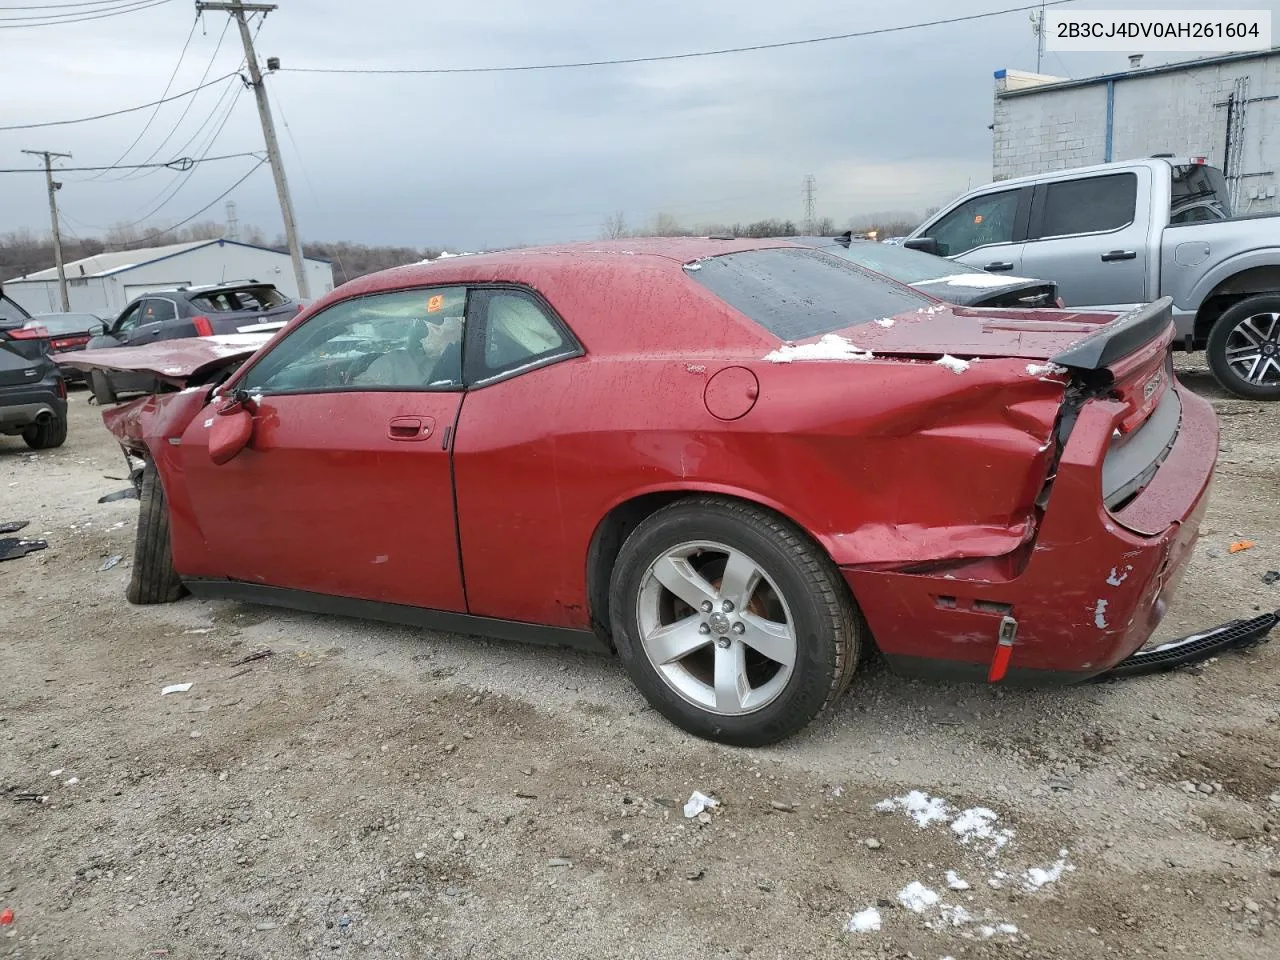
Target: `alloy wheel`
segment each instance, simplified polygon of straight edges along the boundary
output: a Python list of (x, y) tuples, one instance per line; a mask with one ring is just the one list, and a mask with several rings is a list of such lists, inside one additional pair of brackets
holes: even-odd
[(1239, 377), (1248, 383), (1260, 386), (1271, 386), (1280, 385), (1280, 313), (1262, 311), (1239, 321), (1228, 335), (1225, 347), (1226, 362)]
[(643, 650), (660, 677), (684, 699), (709, 712), (724, 715), (743, 715), (762, 709), (778, 697), (785, 688), (795, 665), (798, 648), (794, 623), (781, 592), (759, 563), (742, 551), (714, 541), (690, 541), (669, 548), (652, 563), (641, 582), (636, 607), (637, 626)]

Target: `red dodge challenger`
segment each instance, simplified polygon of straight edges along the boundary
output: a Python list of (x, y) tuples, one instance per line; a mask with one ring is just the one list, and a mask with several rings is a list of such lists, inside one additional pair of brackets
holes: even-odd
[(1182, 387), (1172, 374), (1169, 300), (1121, 315), (955, 308), (825, 252), (784, 242), (693, 238), (583, 244), (473, 256), (388, 270), (343, 285), (271, 336), (199, 338), (124, 350), (92, 350), (67, 361), (82, 367), (150, 372), (157, 390), (103, 414), (127, 452), (142, 459), (137, 549), (128, 596), (135, 604), (176, 601), (184, 592), (501, 637), (609, 646), (654, 707), (686, 731), (728, 743), (761, 746), (799, 731), (842, 693), (873, 643), (899, 673), (930, 676), (1077, 681), (1107, 672), (1143, 647), (1163, 614), (1194, 546), (1217, 454), (1217, 425), (1210, 405)]

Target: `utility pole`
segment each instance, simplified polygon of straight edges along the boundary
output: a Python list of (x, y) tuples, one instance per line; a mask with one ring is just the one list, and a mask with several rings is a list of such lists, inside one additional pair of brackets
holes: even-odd
[(803, 186), (805, 213), (805, 230), (806, 234), (812, 234), (814, 228), (816, 193), (816, 181), (814, 175), (809, 174), (804, 177)]
[(1044, 48), (1045, 10), (1045, 1), (1041, 0), (1039, 11), (1033, 11), (1030, 15), (1033, 32), (1037, 38), (1037, 56), (1036, 73), (1041, 73)]
[[(256, 99), (266, 147), (278, 195), (285, 232), (294, 270), (299, 296), (304, 299), (310, 298), (301, 245), (298, 236), (293, 208), (262, 74), (257, 61), (246, 17), (248, 13), (260, 13), (264, 16), (278, 8), (275, 4), (245, 3), (241, 0), (230, 0), (226, 2), (204, 2), (197, 0), (196, 5), (197, 12), (214, 11), (228, 12), (237, 22)], [(278, 69), (278, 62), (273, 58), (268, 58), (268, 70)]]
[(72, 154), (47, 151), (22, 150), (26, 154), (43, 157), (46, 176), (51, 219), (53, 246), (63, 312), (70, 312), (69, 297), (63, 257), (59, 220), (56, 201), (56, 192), (63, 184), (54, 181), (52, 174), (52, 158), (71, 158)]
[(227, 239), (234, 241), (239, 241), (238, 219), (236, 213), (236, 205), (234, 201), (228, 200), (226, 204), (226, 215), (227, 219), (226, 230)]

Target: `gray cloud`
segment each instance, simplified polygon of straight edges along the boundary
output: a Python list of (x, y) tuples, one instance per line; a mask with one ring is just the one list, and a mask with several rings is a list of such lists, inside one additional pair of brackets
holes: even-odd
[[(469, 247), (592, 237), (606, 214), (621, 209), (636, 226), (665, 210), (687, 223), (801, 216), (801, 178), (816, 175), (819, 213), (841, 221), (861, 211), (921, 210), (989, 178), (992, 71), (1001, 67), (1034, 68), (1035, 45), (1025, 13), (886, 36), (711, 58), (593, 69), (437, 76), (336, 76), (283, 72), (269, 80), (303, 237)], [(1017, 5), (1015, 0), (927, 0), (883, 8), (815, 0), (656, 0), (634, 7), (569, 0), (491, 0), (451, 5), (395, 0), (367, 0), (356, 8), (337, 0), (285, 0), (260, 31), (259, 54), (280, 56), (285, 66), (467, 66), (640, 56), (781, 40), (912, 22)], [(8, 91), (5, 123), (35, 122), (108, 110), (158, 97), (190, 22), (190, 6), (174, 4), (98, 23), (9, 32), (0, 71)], [(81, 182), (68, 173), (59, 201), (77, 233), (142, 215), (178, 176), (163, 172), (137, 180)], [(23, 166), (22, 148), (71, 150), (77, 163), (113, 161), (141, 128), (146, 112), (94, 123), (0, 135), (2, 166)], [(252, 161), (231, 161), (199, 167), (157, 219), (185, 217), (229, 187)], [(41, 178), (8, 176), (2, 182), (7, 225), (47, 229)], [(277, 231), (280, 217), (265, 167), (234, 193), (241, 221)], [(212, 153), (261, 148), (261, 138), (251, 96), (245, 91)], [(174, 89), (195, 85), (225, 22), (211, 13), (192, 43)], [(1047, 55), (1044, 71), (1083, 76), (1124, 66), (1123, 55)], [(178, 118), (184, 103), (167, 104), (131, 159), (145, 157)], [(202, 92), (169, 150), (207, 116), (222, 88)], [(241, 55), (233, 30), (226, 37), (211, 76), (234, 69)], [(1087, 4), (1093, 8), (1197, 8), (1203, 0)], [(1179, 55), (1150, 55), (1147, 62), (1180, 59)], [(221, 203), (205, 216), (221, 218)]]

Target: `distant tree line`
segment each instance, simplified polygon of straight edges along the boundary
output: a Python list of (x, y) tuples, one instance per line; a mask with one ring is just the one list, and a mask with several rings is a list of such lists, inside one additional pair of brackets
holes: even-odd
[(937, 207), (929, 209), (923, 218), (909, 213), (870, 214), (851, 218), (842, 228), (830, 217), (823, 217), (808, 223), (772, 218), (746, 223), (708, 223), (684, 226), (670, 213), (659, 213), (648, 223), (634, 228), (629, 225), (623, 211), (616, 211), (605, 218), (600, 233), (600, 239), (616, 239), (647, 236), (712, 236), (723, 235), (748, 238), (782, 237), (802, 235), (834, 236), (849, 229), (858, 234), (874, 231), (880, 238), (905, 235), (936, 211)]

